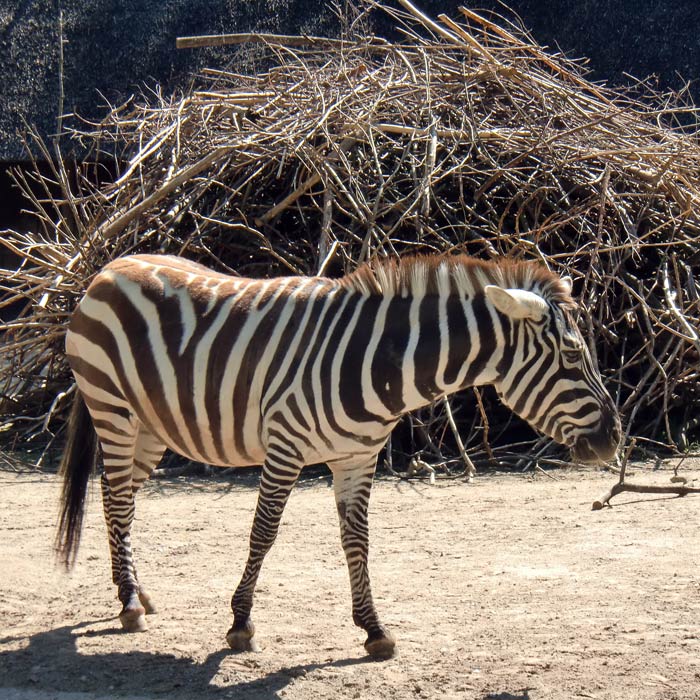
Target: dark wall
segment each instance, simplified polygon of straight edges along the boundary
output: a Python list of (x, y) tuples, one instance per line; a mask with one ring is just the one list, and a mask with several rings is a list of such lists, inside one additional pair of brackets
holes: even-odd
[[(76, 111), (89, 118), (98, 118), (107, 100), (117, 102), (143, 86), (159, 84), (166, 93), (186, 84), (193, 72), (207, 64), (220, 64), (231, 57), (231, 49), (175, 50), (175, 38), (179, 35), (253, 31), (292, 33), (334, 34), (339, 30), (329, 2), (318, 0), (162, 0), (158, 3), (127, 0), (0, 0), (0, 64), (3, 74), (0, 91), (0, 162), (24, 158), (19, 132), (24, 131), (24, 120), (38, 127), (44, 137), (55, 132), (59, 97), (59, 6), (64, 12), (64, 112)], [(661, 87), (679, 89), (686, 80), (694, 80), (700, 63), (700, 2), (696, 0), (510, 0), (523, 22), (540, 43), (560, 48), (572, 57), (589, 57), (594, 78), (618, 84), (628, 82), (625, 71), (641, 78), (656, 73)], [(504, 10), (498, 1), (415, 0), (428, 14), (457, 14), (457, 5)], [(390, 24), (379, 20), (377, 33), (388, 33)], [(699, 93), (697, 85), (693, 87), (696, 99)]]
[[(696, 0), (545, 0), (514, 0), (509, 3), (519, 14), (524, 25), (540, 43), (559, 48), (572, 57), (591, 59), (587, 67), (592, 70), (594, 79), (621, 85), (633, 82), (626, 73), (638, 78), (657, 77), (659, 88), (679, 90), (689, 81), (697, 81), (700, 64), (700, 3)], [(480, 6), (498, 9), (501, 3), (482, 0)], [(700, 100), (700, 85), (696, 83), (692, 88), (696, 103)]]
[(336, 24), (327, 3), (320, 0), (274, 0), (267, 2), (252, 0), (163, 0), (157, 3), (137, 0), (0, 0), (0, 65), (4, 71), (0, 92), (0, 161), (17, 160), (23, 157), (22, 144), (16, 133), (24, 130), (24, 120), (37, 126), (43, 137), (55, 133), (60, 93), (59, 48), (59, 16), (62, 9), (64, 45), (63, 85), (64, 89), (64, 112), (76, 111), (88, 118), (95, 118), (104, 112), (106, 101), (118, 102), (146, 85), (160, 85), (165, 93), (186, 85), (191, 75), (206, 64), (216, 65), (229, 59), (232, 51), (201, 49), (190, 51), (176, 51), (175, 40), (178, 35), (212, 34), (245, 31), (332, 33)]

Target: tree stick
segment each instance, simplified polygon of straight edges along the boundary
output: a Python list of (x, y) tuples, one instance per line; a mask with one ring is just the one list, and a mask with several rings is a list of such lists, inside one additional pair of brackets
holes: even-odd
[(476, 468), (466, 452), (453, 416), (448, 398), (444, 397), (443, 402), (447, 418), (460, 454), (465, 464), (467, 477), (470, 480), (476, 473)]
[[(597, 511), (605, 507), (614, 496), (624, 492), (639, 493), (666, 494), (675, 494), (679, 496), (684, 496), (691, 493), (700, 493), (700, 487), (693, 487), (684, 485), (672, 486), (660, 486), (625, 482), (625, 476), (626, 468), (630, 454), (635, 445), (636, 440), (632, 440), (626, 451), (622, 461), (618, 483), (614, 485), (602, 496), (592, 503), (592, 509)], [(676, 477), (677, 477), (677, 470), (673, 470)]]
[(104, 222), (95, 232), (91, 240), (108, 239), (121, 232), (128, 224), (175, 190), (215, 163), (220, 158), (228, 154), (233, 149), (228, 146), (219, 146), (198, 161), (189, 166), (182, 169), (166, 183), (146, 197), (138, 204), (118, 213), (118, 215)]
[(695, 330), (676, 303), (678, 292), (670, 287), (671, 285), (667, 262), (662, 267), (663, 275), (663, 283), (664, 293), (667, 304), (669, 310), (679, 323), (687, 335), (687, 340), (692, 343), (700, 354), (700, 338)]
[(408, 0), (399, 0), (400, 4), (417, 20), (436, 35), (441, 37), (454, 44), (459, 45), (464, 45), (463, 41), (457, 36), (431, 19)]
[(188, 36), (176, 38), (176, 48), (182, 49), (229, 45), (236, 45), (246, 43), (263, 43), (273, 45), (295, 47), (310, 46), (339, 46), (348, 45), (350, 42), (339, 39), (303, 35), (299, 36), (270, 34), (264, 33), (235, 33), (231, 34)]
[(609, 501), (615, 496), (623, 492), (661, 494), (674, 494), (680, 496), (684, 496), (691, 493), (700, 493), (700, 487), (692, 487), (683, 485), (677, 486), (659, 486), (643, 484), (637, 484), (626, 482), (617, 483), (599, 499), (593, 502), (592, 507), (593, 510), (601, 510), (605, 505), (609, 505)]

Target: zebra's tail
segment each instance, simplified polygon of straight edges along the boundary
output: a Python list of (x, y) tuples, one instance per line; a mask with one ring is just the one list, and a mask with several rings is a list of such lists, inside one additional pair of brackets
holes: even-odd
[(58, 473), (63, 476), (63, 483), (57, 532), (55, 542), (55, 548), (59, 561), (68, 569), (73, 567), (79, 547), (89, 478), (95, 469), (97, 453), (97, 437), (86, 404), (80, 392), (77, 388), (68, 424), (68, 437)]

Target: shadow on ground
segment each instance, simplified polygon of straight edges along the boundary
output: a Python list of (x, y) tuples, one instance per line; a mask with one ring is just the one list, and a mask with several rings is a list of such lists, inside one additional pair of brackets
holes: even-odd
[[(0, 637), (0, 685), (9, 688), (48, 693), (89, 693), (144, 698), (155, 696), (173, 699), (195, 697), (204, 700), (232, 697), (243, 697), (256, 700), (278, 700), (280, 692), (296, 678), (318, 669), (371, 663), (369, 657), (354, 658), (282, 668), (260, 679), (213, 686), (212, 682), (219, 671), (221, 662), (234, 652), (225, 649), (209, 655), (202, 663), (173, 655), (136, 650), (127, 653), (83, 654), (76, 648), (80, 637), (103, 636), (123, 633), (116, 629), (98, 630), (89, 628), (108, 620), (95, 620), (81, 625), (62, 627), (28, 637)], [(2, 645), (24, 641), (29, 645), (19, 650), (1, 651)]]

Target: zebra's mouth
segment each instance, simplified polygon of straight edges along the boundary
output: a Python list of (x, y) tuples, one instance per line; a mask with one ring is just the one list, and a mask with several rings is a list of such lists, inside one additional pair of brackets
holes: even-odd
[(611, 440), (605, 442), (601, 441), (597, 442), (587, 437), (583, 436), (578, 438), (573, 446), (571, 446), (571, 453), (574, 460), (579, 463), (596, 465), (606, 463), (614, 457), (617, 451), (618, 445), (617, 441)]
[(604, 413), (598, 425), (593, 429), (583, 434), (577, 435), (569, 446), (574, 460), (585, 464), (603, 464), (613, 459), (619, 449), (622, 434), (621, 425), (618, 414), (612, 409), (608, 412)]
[(580, 437), (571, 448), (571, 452), (573, 459), (577, 462), (585, 464), (600, 464), (606, 460), (600, 458), (597, 452), (592, 448), (590, 443), (586, 437)]

